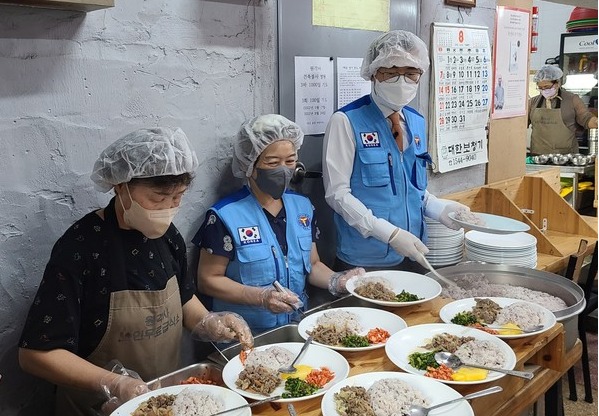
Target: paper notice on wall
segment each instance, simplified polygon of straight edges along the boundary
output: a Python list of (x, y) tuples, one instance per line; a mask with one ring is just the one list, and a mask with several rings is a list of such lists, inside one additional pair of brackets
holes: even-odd
[(369, 30), (387, 32), (390, 28), (390, 0), (312, 0), (312, 23), (316, 26), (326, 26), (343, 28)]
[(323, 134), (330, 118), (334, 111), (334, 81), (333, 60), (329, 57), (301, 57), (295, 56), (295, 121), (302, 129), (305, 134)]
[(486, 127), (488, 121), (491, 102), (491, 51), (487, 28), (451, 25), (434, 23), (432, 44), (433, 58), (431, 79), (433, 95), (430, 106), (430, 149), (435, 165), (435, 171), (446, 172), (488, 162)]
[(365, 95), (370, 94), (371, 90), (371, 82), (363, 79), (360, 74), (362, 62), (363, 58), (345, 58), (337, 57), (337, 108), (340, 108), (353, 101)]
[(529, 10), (524, 10), (498, 6), (496, 16), (496, 22), (494, 56), (494, 86), (492, 119), (496, 119), (527, 115), (526, 109), (528, 100), (528, 92), (527, 88), (530, 29), (529, 20), (530, 14)]

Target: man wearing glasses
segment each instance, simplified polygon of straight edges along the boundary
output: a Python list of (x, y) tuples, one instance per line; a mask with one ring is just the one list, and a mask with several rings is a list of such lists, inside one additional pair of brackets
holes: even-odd
[(428, 51), (423, 41), (410, 32), (396, 30), (384, 34), (371, 44), (362, 63), (361, 74), (363, 78), (372, 82), (372, 93), (362, 97), (335, 112), (330, 120), (325, 134), (323, 152), (323, 174), (326, 200), (335, 212), (334, 219), (337, 231), (337, 252), (333, 269), (339, 271), (359, 266), (372, 270), (391, 269), (426, 272), (424, 256), (427, 252), (425, 215), (457, 230), (458, 226), (447, 214), (458, 210), (469, 211), (467, 207), (452, 201), (438, 199), (427, 192), (427, 165), (432, 161), (427, 151), (426, 128), (423, 116), (408, 105), (416, 96), (421, 76), (429, 67)]

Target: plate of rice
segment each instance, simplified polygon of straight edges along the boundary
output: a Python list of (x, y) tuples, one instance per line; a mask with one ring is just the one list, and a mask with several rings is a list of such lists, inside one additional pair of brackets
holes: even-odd
[(506, 342), (495, 336), (474, 328), (454, 324), (439, 323), (412, 326), (401, 330), (391, 336), (385, 346), (386, 355), (397, 366), (408, 373), (430, 377), (447, 384), (478, 384), (497, 380), (505, 376), (505, 374), (493, 371), (482, 370), (469, 367), (462, 367), (457, 370), (452, 370), (443, 365), (439, 365), (434, 359), (434, 352), (445, 351), (453, 353), (461, 358), (463, 362), (513, 370), (517, 362), (515, 353)]
[[(396, 372), (373, 372), (352, 376), (332, 387), (324, 396), (321, 403), (322, 416), (392, 416), (400, 414), (406, 414), (410, 404), (418, 404), (429, 407), (439, 403), (462, 397), (460, 393), (436, 380), (415, 375)], [(473, 410), (466, 400), (431, 411), (431, 415), (474, 416)]]
[(498, 234), (508, 234), (520, 232), (525, 232), (530, 230), (530, 226), (523, 222), (507, 217), (479, 212), (459, 211), (448, 213), (448, 217), (466, 229), (475, 230), (487, 233)]
[[(445, 322), (474, 327), (483, 330), (500, 338), (509, 339), (521, 338), (541, 334), (555, 325), (556, 317), (551, 311), (537, 304), (516, 299), (500, 297), (481, 297), (479, 298), (468, 298), (454, 301), (444, 306), (439, 313), (440, 318)], [(520, 329), (532, 328), (541, 325), (541, 329), (531, 332), (523, 333)], [(485, 325), (499, 326), (506, 329), (487, 329)]]
[(390, 270), (383, 270), (368, 272), (362, 275), (353, 277), (349, 279), (346, 285), (347, 290), (353, 295), (365, 301), (384, 306), (397, 307), (409, 306), (422, 303), (433, 299), (440, 295), (442, 288), (440, 284), (435, 280), (427, 276), (411, 272)]
[(393, 333), (407, 327), (406, 322), (400, 317), (390, 312), (378, 309), (359, 307), (344, 307), (315, 312), (302, 319), (298, 326), (298, 332), (305, 340), (311, 335), (315, 344), (319, 344), (338, 351), (365, 351), (384, 347), (387, 340)]
[[(220, 386), (201, 384), (175, 385), (154, 390), (139, 396), (125, 403), (113, 412), (110, 416), (209, 416), (215, 413), (247, 404), (247, 400), (237, 393)], [(231, 416), (251, 416), (251, 411), (248, 407), (227, 413)]]
[(329, 348), (311, 343), (295, 365), (297, 372), (289, 375), (277, 372), (280, 367), (290, 365), (304, 343), (292, 342), (259, 346), (248, 352), (246, 356), (241, 354), (231, 359), (225, 366), (222, 373), (223, 380), (226, 386), (235, 392), (247, 398), (257, 400), (282, 395), (281, 399), (275, 401), (282, 403), (300, 401), (321, 396), (331, 387), (348, 376), (349, 372), (349, 363), (341, 354)]

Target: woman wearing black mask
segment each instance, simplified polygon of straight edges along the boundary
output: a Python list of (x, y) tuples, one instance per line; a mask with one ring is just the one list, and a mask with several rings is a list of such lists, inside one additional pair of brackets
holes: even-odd
[[(308, 198), (287, 189), (297, 162), (297, 153), (303, 141), (303, 134), (298, 125), (280, 115), (270, 114), (255, 118), (242, 126), (235, 144), (233, 163), (234, 176), (247, 180), (247, 184), (239, 191), (222, 199), (207, 212), (205, 220), (193, 241), (201, 250), (198, 272), (198, 289), (213, 298), (213, 310), (235, 311), (244, 317), (253, 331), (259, 333), (290, 322), (296, 309), (301, 309), (306, 302), (305, 288), (306, 276), (311, 284), (321, 288), (328, 288), (335, 296), (346, 292), (345, 284), (349, 277), (362, 273), (363, 269), (354, 269), (341, 273), (335, 273), (321, 262), (315, 244), (316, 230), (312, 205)], [(285, 293), (277, 291), (272, 285), (276, 281), (286, 289)]]

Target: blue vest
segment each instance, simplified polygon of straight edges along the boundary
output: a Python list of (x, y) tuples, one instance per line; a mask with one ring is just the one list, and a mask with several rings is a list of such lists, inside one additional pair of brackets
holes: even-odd
[[(282, 285), (300, 296), (306, 305), (305, 280), (311, 269), (310, 257), (312, 245), (312, 228), (313, 209), (311, 201), (306, 197), (287, 190), (282, 197), (286, 213), (286, 237), (288, 249), (286, 258), (280, 247), (276, 237), (261, 206), (248, 188), (244, 188), (220, 201), (212, 208), (224, 223), (232, 237), (232, 243), (235, 249), (235, 258), (229, 262), (226, 271), (227, 277), (247, 286), (264, 287), (272, 287), (272, 283), (276, 280)], [(235, 304), (213, 298), (213, 311), (231, 311), (240, 314), (256, 334), (290, 322), (293, 315), (287, 314), (274, 314), (268, 310), (257, 306)]]
[[(427, 147), (424, 117), (409, 106), (404, 107), (402, 113), (407, 125), (409, 146), (401, 153), (399, 150), (387, 120), (368, 94), (338, 110), (346, 114), (354, 131), (355, 151), (353, 169), (350, 181), (351, 193), (365, 205), (376, 217), (384, 219), (426, 241), (426, 225), (424, 221), (423, 199), (427, 185), (426, 165), (431, 162)], [(348, 224), (339, 214), (335, 213), (334, 218), (337, 231), (337, 256), (346, 263), (370, 267), (397, 265), (403, 261), (403, 257), (387, 244), (372, 237), (365, 238), (353, 227)]]

